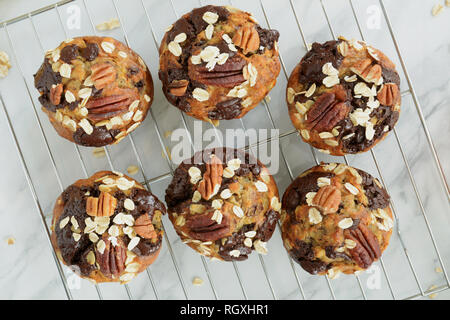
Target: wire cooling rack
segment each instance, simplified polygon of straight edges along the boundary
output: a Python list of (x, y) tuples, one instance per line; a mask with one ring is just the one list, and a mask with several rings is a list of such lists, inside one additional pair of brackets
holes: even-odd
[[(62, 291), (68, 299), (226, 299), (317, 299), (414, 299), (440, 292), (450, 287), (446, 266), (450, 253), (446, 234), (448, 227), (449, 190), (418, 99), (406, 67), (384, 2), (343, 0), (335, 1), (286, 0), (222, 1), (172, 0), (168, 1), (144, 0), (66, 0), (4, 22), (0, 26), (0, 47), (11, 55), (13, 67), (7, 79), (0, 82), (0, 104), (17, 151), (50, 247), (50, 223), (52, 206), (57, 195), (75, 180), (108, 168), (123, 171), (132, 163), (140, 168), (138, 180), (162, 199), (176, 165), (171, 160), (170, 150), (173, 145), (169, 132), (177, 128), (184, 128), (191, 133), (199, 128), (214, 128), (217, 138), (228, 128), (280, 129), (278, 134), (260, 139), (256, 144), (239, 146), (256, 154), (259, 147), (279, 143), (280, 167), (275, 176), (281, 194), (296, 175), (321, 161), (343, 162), (363, 169), (378, 177), (391, 195), (391, 204), (396, 221), (391, 243), (381, 259), (369, 270), (362, 274), (334, 279), (309, 275), (291, 260), (284, 249), (278, 228), (269, 243), (269, 256), (253, 255), (245, 262), (222, 263), (209, 261), (181, 243), (166, 216), (163, 249), (157, 261), (128, 285), (108, 284), (97, 285), (74, 277), (52, 252), (60, 278)], [(167, 26), (185, 12), (206, 4), (231, 5), (253, 13), (262, 26), (278, 29), (281, 33), (280, 46), (282, 69), (277, 85), (270, 94), (271, 100), (266, 99), (247, 116), (240, 120), (222, 121), (218, 128), (196, 121), (170, 106), (163, 96), (157, 75), (159, 43)], [(289, 73), (306, 51), (309, 43), (334, 38), (339, 34), (369, 41), (392, 57), (401, 75), (403, 105), (399, 124), (382, 143), (363, 155), (336, 157), (321, 154), (301, 141), (290, 123), (285, 104), (284, 92)], [(86, 34), (108, 35), (123, 41), (138, 52), (148, 64), (155, 81), (155, 99), (148, 118), (139, 129), (118, 145), (104, 148), (105, 158), (94, 157), (91, 149), (77, 146), (58, 137), (40, 109), (33, 83), (32, 75), (41, 63), (45, 50), (56, 47), (63, 39)], [(378, 8), (382, 27), (374, 34), (361, 23), (362, 11), (370, 5)], [(122, 27), (113, 31), (97, 32), (95, 25), (111, 18), (119, 18)], [(205, 280), (204, 286), (194, 287), (191, 280), (197, 276)], [(202, 147), (192, 143), (192, 150), (197, 151)], [(418, 153), (425, 156), (420, 159), (413, 156)]]

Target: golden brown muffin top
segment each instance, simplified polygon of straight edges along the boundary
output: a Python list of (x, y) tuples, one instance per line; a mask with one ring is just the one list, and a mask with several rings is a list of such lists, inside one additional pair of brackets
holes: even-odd
[(269, 30), (261, 28), (255, 19), (250, 14), (231, 7), (214, 6), (210, 5), (195, 9), (184, 15), (169, 28), (160, 44), (160, 69), (159, 76), (163, 83), (163, 91), (170, 102), (188, 114), (202, 120), (217, 124), (218, 120), (239, 118), (259, 103), (275, 84), (280, 68), (277, 45), (279, 35), (276, 30)]
[(166, 211), (165, 206), (153, 195), (134, 180), (118, 172), (103, 171), (95, 174), (91, 178), (79, 180), (65, 190), (58, 199), (55, 206), (52, 224), (52, 242), (60, 258), (66, 265), (70, 266), (83, 277), (92, 279), (97, 282), (106, 282), (119, 281), (123, 283), (130, 281), (137, 273), (147, 268), (148, 260), (158, 253), (161, 246), (163, 232), (161, 222), (161, 217)]
[(153, 97), (153, 85), (150, 73), (142, 59), (130, 49), (120, 42), (112, 38), (106, 37), (86, 36), (66, 40), (56, 48), (46, 53), (44, 62), (35, 76), (35, 86), (39, 91), (41, 95), (39, 99), (43, 106), (44, 111), (57, 123), (73, 133), (73, 140), (79, 144), (89, 146), (100, 146), (120, 141), (126, 134), (134, 130), (144, 119)]
[(266, 168), (258, 161), (243, 151), (227, 148), (216, 148), (197, 153), (193, 158), (185, 160), (176, 170), (173, 179), (166, 192), (166, 201), (169, 211), (169, 216), (177, 232), (185, 243), (204, 255), (226, 261), (247, 259), (249, 254), (254, 250), (263, 254), (267, 253), (266, 243), (271, 237), (279, 217), (280, 205), (276, 184)]
[(393, 226), (392, 212), (389, 206), (389, 196), (378, 180), (365, 172), (343, 164), (330, 163), (316, 166), (306, 171), (296, 178), (284, 193), (282, 203), (282, 234), (285, 246), (292, 257), (297, 262), (307, 271), (313, 274), (327, 274), (331, 277), (336, 276), (339, 272), (350, 273), (368, 268), (372, 263), (380, 258), (381, 254), (388, 244)]
[(311, 48), (296, 67), (289, 78), (287, 90), (287, 99), (290, 117), (294, 125), (299, 131), (303, 140), (326, 153), (334, 155), (363, 152), (371, 148), (386, 136), (396, 123), (399, 117), (401, 98), (399, 87), (400, 80), (393, 63), (380, 51), (360, 41), (350, 40), (340, 37), (338, 41), (329, 41), (322, 44), (313, 43)]

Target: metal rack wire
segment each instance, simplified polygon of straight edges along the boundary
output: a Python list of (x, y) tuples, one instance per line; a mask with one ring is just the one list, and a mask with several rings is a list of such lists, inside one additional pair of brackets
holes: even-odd
[[(34, 90), (28, 84), (16, 51), (15, 41), (8, 28), (12, 24), (28, 20), (41, 50), (40, 55), (45, 53), (43, 42), (37, 30), (34, 18), (39, 15), (52, 10), (56, 12), (59, 27), (68, 39), (68, 34), (59, 9), (75, 0), (65, 0), (52, 5), (1, 23), (1, 28), (5, 32), (12, 55), (14, 65), (18, 67), (23, 83), (32, 106), (32, 112), (45, 145), (47, 155), (56, 177), (57, 183), (62, 192), (64, 187), (55, 156), (39, 116), (39, 108), (33, 100)], [(444, 283), (433, 289), (424, 289), (412, 258), (398, 226), (401, 222), (393, 199), (391, 204), (397, 225), (396, 231), (401, 247), (417, 287), (417, 293), (402, 298), (411, 299), (418, 298), (442, 291), (450, 288), (448, 273), (432, 229), (425, 206), (398, 133), (394, 128), (393, 134), (404, 164), (432, 244), (432, 249), (436, 254), (438, 263), (443, 272)], [(448, 185), (428, 128), (418, 99), (406, 67), (383, 0), (378, 0), (382, 10), (403, 71), (408, 84), (408, 89), (402, 92), (402, 97), (411, 96), (413, 101), (433, 159), (433, 164), (437, 169), (446, 199), (450, 199)], [(0, 92), (0, 102), (10, 132), (19, 156), (25, 175), (50, 246), (50, 231), (41, 201), (38, 196), (36, 183), (32, 178), (29, 167), (8, 110), (3, 96), (4, 92)], [(128, 140), (143, 177), (142, 183), (150, 191), (152, 184), (172, 177), (174, 165), (167, 150), (167, 144), (164, 140), (156, 117), (151, 107), (149, 115), (154, 125), (155, 133), (166, 160), (168, 171), (152, 178), (145, 172), (145, 166), (133, 134), (128, 135)], [(164, 226), (164, 247), (167, 247), (172, 263), (177, 275), (185, 299), (190, 299), (189, 292), (182, 268)], [(280, 298), (277, 293), (267, 267), (268, 262), (263, 256), (259, 256), (259, 265), (254, 268), (261, 268), (271, 295), (274, 299)], [(203, 255), (201, 261), (214, 299), (221, 298), (217, 289), (220, 284), (214, 281), (210, 267)], [(300, 271), (288, 257), (290, 271), (295, 278), (296, 286), (303, 299), (308, 299)], [(150, 37), (157, 52), (159, 43), (145, 0), (139, 0), (144, 15), (150, 27)], [(391, 279), (386, 263), (380, 258), (381, 269), (386, 280), (390, 298), (395, 299), (399, 298)], [(300, 18), (293, 0), (289, 0), (289, 5), (295, 18), (295, 22), (305, 49), (308, 45)], [(53, 255), (67, 298), (74, 299), (62, 266), (53, 251)], [(269, 142), (273, 139), (286, 139), (297, 134), (296, 130), (290, 130), (277, 136), (259, 141), (254, 145), (248, 145), (244, 147), (251, 152), (253, 148)], [(111, 0), (114, 11), (121, 24), (121, 29), (126, 45), (133, 47), (127, 34), (125, 25), (118, 7), (118, 0)], [(248, 299), (249, 295), (244, 284), (238, 263), (233, 262), (233, 269), (244, 299)], [(331, 37), (337, 38), (324, 0), (320, 0), (325, 22), (328, 26)], [(370, 155), (383, 185), (387, 188), (381, 165), (377, 158), (376, 152), (372, 148)], [(146, 271), (155, 299), (159, 299), (161, 295), (155, 281), (151, 266)], [(262, 101), (271, 128), (276, 129), (276, 123), (272, 113), (271, 102)], [(84, 175), (88, 176), (87, 166), (80, 147), (74, 144), (75, 151)], [(92, 32), (97, 33), (89, 7), (90, 0), (76, 1), (81, 4), (87, 13)], [(280, 154), (290, 180), (296, 178), (286, 157), (282, 146), (280, 146)], [(272, 27), (264, 0), (257, 0), (265, 23), (269, 27)], [(364, 40), (364, 34), (352, 0), (348, 0), (356, 24), (362, 40)], [(355, 278), (362, 298), (367, 299), (368, 295), (358, 274)], [(331, 298), (338, 298), (331, 279), (325, 277)], [(184, 114), (180, 112), (180, 125), (188, 131), (192, 131)], [(109, 147), (104, 147), (109, 168), (114, 169), (113, 161)], [(101, 285), (94, 286), (99, 299), (104, 299)], [(281, 55), (283, 77), (288, 78), (288, 74), (284, 59)], [(316, 164), (320, 163), (319, 158), (314, 149), (310, 147), (311, 155)], [(132, 289), (126, 284), (124, 289), (128, 298), (133, 299)], [(174, 14), (178, 17), (178, 13), (172, 0), (169, 2)], [(237, 1), (228, 0), (226, 4), (239, 7)], [(241, 118), (240, 125), (245, 131), (246, 127)], [(206, 5), (206, 1), (199, 0), (198, 5)], [(191, 148), (196, 151), (191, 137)], [(343, 157), (344, 162), (349, 163), (348, 157)], [(216, 133), (218, 129), (212, 126)]]

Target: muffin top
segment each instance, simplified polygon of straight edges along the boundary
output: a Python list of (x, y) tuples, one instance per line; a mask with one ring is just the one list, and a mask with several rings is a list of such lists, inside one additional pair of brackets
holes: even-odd
[(280, 70), (277, 44), (279, 33), (275, 30), (269, 30), (262, 28), (250, 14), (231, 7), (214, 6), (208, 5), (194, 10), (184, 15), (172, 25), (166, 33), (161, 43), (160, 50), (160, 67), (159, 76), (163, 84), (163, 90), (168, 100), (174, 105), (191, 116), (201, 120), (212, 122), (217, 125), (218, 120), (239, 118), (243, 116), (260, 102), (275, 84)]
[(35, 76), (35, 86), (41, 94), (39, 100), (59, 134), (68, 139), (84, 146), (102, 146), (118, 142), (128, 133), (132, 131), (144, 120), (153, 97), (153, 85), (151, 76), (143, 60), (129, 48), (117, 40), (107, 37), (86, 36), (66, 40), (55, 49), (47, 52), (43, 63)]
[(389, 196), (378, 180), (365, 172), (342, 164), (331, 163), (316, 166), (306, 171), (293, 181), (283, 195), (282, 206), (282, 235), (285, 246), (292, 258), (311, 274), (326, 274), (333, 277), (341, 272), (348, 273), (366, 269), (375, 261), (380, 258), (382, 252), (387, 247), (392, 230), (393, 224), (392, 212), (389, 206)]
[(173, 179), (166, 192), (166, 201), (169, 211), (169, 217), (182, 241), (205, 256), (227, 261), (247, 259), (249, 254), (254, 250), (263, 254), (267, 253), (266, 243), (272, 235), (279, 217), (280, 204), (276, 184), (266, 168), (259, 161), (243, 151), (229, 148), (218, 148), (196, 153), (193, 158), (185, 160), (175, 171)]
[(163, 233), (161, 223), (161, 217), (166, 211), (164, 204), (134, 180), (120, 173), (107, 171), (103, 171), (95, 174), (88, 179), (79, 180), (65, 190), (57, 200), (54, 210), (52, 225), (52, 242), (61, 260), (82, 276), (98, 282), (110, 282), (115, 281), (128, 282), (139, 272), (143, 271), (154, 259), (160, 250)]
[(295, 68), (288, 81), (287, 98), (290, 117), (294, 125), (299, 131), (304, 141), (326, 153), (334, 155), (340, 155), (356, 153), (367, 151), (386, 136), (396, 123), (399, 117), (401, 97), (399, 87), (400, 79), (393, 63), (380, 51), (360, 41), (350, 40), (340, 37), (338, 41), (329, 41), (322, 44), (313, 43), (312, 47)]

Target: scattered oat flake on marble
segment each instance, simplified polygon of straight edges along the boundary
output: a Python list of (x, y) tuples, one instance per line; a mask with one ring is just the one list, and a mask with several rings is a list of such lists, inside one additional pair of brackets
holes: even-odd
[(103, 31), (112, 30), (117, 28), (120, 27), (120, 21), (116, 18), (112, 18), (109, 20), (96, 25), (96, 29), (99, 31)]
[[(439, 3), (440, 4), (435, 4), (432, 8), (432, 15), (435, 16), (439, 15), (443, 10), (444, 9), (443, 5)], [(446, 0), (446, 5), (448, 6), (447, 2)]]

